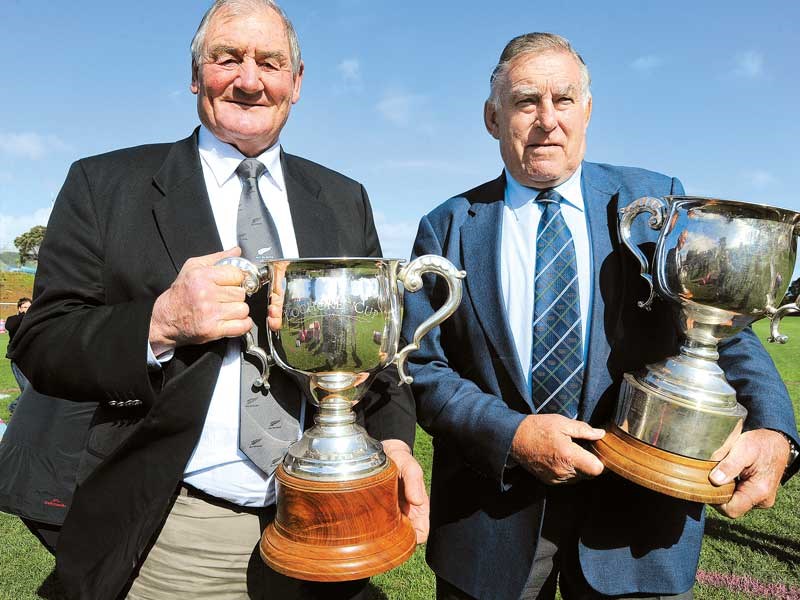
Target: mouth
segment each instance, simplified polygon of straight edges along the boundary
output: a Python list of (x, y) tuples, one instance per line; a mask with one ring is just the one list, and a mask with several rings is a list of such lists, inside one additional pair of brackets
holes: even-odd
[(259, 107), (264, 106), (260, 103), (256, 102), (251, 102), (231, 99), (226, 102), (239, 106), (246, 109)]

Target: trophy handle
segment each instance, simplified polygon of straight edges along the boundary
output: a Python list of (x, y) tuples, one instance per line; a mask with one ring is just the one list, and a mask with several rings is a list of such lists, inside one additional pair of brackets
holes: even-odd
[[(245, 291), (248, 297), (259, 291), (267, 281), (269, 276), (266, 270), (260, 270), (253, 262), (241, 257), (230, 257), (219, 260), (215, 265), (230, 265), (239, 268), (242, 272), (244, 277), (241, 286)], [(262, 387), (266, 390), (270, 389), (269, 382), (271, 357), (264, 349), (258, 346), (252, 332), (248, 331), (244, 336), (245, 352), (255, 358), (261, 365), (261, 376), (254, 381), (254, 387)]]
[(630, 231), (633, 220), (641, 213), (648, 212), (651, 216), (648, 223), (651, 229), (658, 230), (663, 226), (667, 208), (666, 202), (662, 198), (642, 197), (619, 209), (619, 228), (620, 236), (624, 244), (640, 263), (640, 275), (649, 284), (649, 297), (644, 301), (637, 301), (638, 307), (650, 310), (654, 296), (654, 288), (651, 274), (649, 272), (649, 266), (646, 258), (638, 247), (631, 239)]
[(449, 292), (448, 298), (442, 307), (418, 326), (413, 336), (413, 341), (404, 347), (397, 355), (395, 359), (401, 382), (408, 384), (412, 383), (413, 378), (405, 373), (405, 364), (408, 354), (418, 349), (421, 338), (455, 312), (461, 302), (462, 294), (462, 280), (466, 275), (466, 271), (458, 270), (449, 260), (437, 255), (422, 255), (401, 268), (397, 276), (408, 292), (415, 292), (422, 288), (422, 273), (432, 272), (441, 276), (447, 281)]
[(777, 309), (768, 310), (768, 314), (770, 321), (770, 335), (768, 339), (769, 343), (776, 343), (783, 344), (787, 342), (789, 338), (779, 332), (779, 326), (783, 317), (789, 314), (800, 312), (800, 308), (796, 302), (784, 305)]

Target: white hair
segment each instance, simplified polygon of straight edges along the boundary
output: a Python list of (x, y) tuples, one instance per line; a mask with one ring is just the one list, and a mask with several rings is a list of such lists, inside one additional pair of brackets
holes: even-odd
[(295, 29), (290, 21), (283, 11), (274, 0), (216, 0), (204, 15), (192, 40), (190, 46), (193, 66), (200, 66), (205, 44), (205, 38), (209, 24), (214, 16), (223, 9), (230, 15), (238, 15), (249, 14), (257, 10), (270, 9), (276, 12), (282, 20), (284, 24), (290, 49), (290, 59), (293, 76), (297, 75), (300, 69), (301, 61), (301, 52)]
[(581, 87), (580, 92), (584, 102), (589, 98), (591, 80), (588, 68), (580, 55), (576, 52), (567, 39), (559, 35), (550, 33), (533, 32), (521, 35), (514, 38), (506, 45), (490, 77), (490, 94), (488, 99), (495, 107), (499, 106), (500, 91), (506, 79), (510, 62), (516, 57), (522, 54), (542, 54), (548, 52), (563, 52), (572, 56), (578, 65), (581, 73)]

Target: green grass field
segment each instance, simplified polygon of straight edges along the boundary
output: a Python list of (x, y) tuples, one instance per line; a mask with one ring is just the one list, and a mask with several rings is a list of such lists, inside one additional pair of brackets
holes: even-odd
[[(735, 522), (709, 510), (699, 570), (699, 583), (694, 587), (697, 600), (740, 600), (762, 598), (796, 598), (800, 592), (800, 496), (800, 477), (795, 477), (781, 490), (776, 507), (767, 511), (754, 511)], [(24, 600), (43, 597), (59, 600), (61, 596), (50, 576), (54, 561), (14, 516), (0, 513), (0, 600)], [(424, 562), (424, 547), (420, 547), (409, 561), (400, 567), (373, 579), (373, 597), (377, 599), (400, 600), (428, 600), (434, 597), (434, 577)], [(800, 363), (797, 359), (800, 348), (800, 318), (784, 320), (782, 331), (791, 337), (785, 346), (766, 344), (792, 395), (796, 415), (800, 418)], [(8, 419), (7, 405), (16, 395), (17, 389), (6, 358), (0, 361), (0, 393), (10, 395), (0, 401), (0, 418)], [(420, 430), (415, 449), (418, 458), (429, 475), (432, 451), (430, 438)], [(768, 324), (760, 321), (755, 328), (760, 338), (766, 341)], [(6, 336), (0, 337), (0, 355), (5, 356)]]

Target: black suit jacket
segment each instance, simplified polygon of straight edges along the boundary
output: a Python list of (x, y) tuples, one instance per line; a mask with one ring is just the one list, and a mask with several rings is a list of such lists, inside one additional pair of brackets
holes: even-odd
[[(81, 160), (73, 165), (56, 202), (40, 254), (33, 305), (11, 351), (39, 392), (69, 399), (98, 402), (78, 478), (79, 483), (59, 541), (57, 556), (58, 574), (71, 596), (106, 600), (117, 595), (142, 557), (151, 539), (165, 517), (184, 468), (199, 437), (226, 346), (227, 340), (179, 348), (164, 370), (149, 371), (146, 360), (150, 318), (155, 298), (169, 287), (188, 258), (222, 250), (203, 179), (196, 134), (173, 144), (146, 145)], [(360, 184), (310, 161), (282, 153), (282, 164), (300, 256), (378, 256), (380, 248), (366, 191)], [(408, 388), (397, 386), (397, 373), (388, 368), (378, 379), (364, 402), (368, 432), (380, 439), (401, 438), (413, 445), (414, 409)]]

